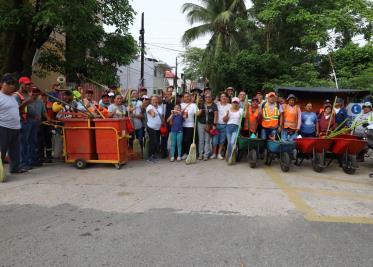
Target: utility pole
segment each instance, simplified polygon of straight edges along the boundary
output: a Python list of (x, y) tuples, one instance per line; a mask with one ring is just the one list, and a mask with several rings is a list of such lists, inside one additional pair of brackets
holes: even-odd
[(178, 86), (177, 79), (178, 81), (177, 75), (178, 77), (178, 59), (176, 56), (176, 61), (175, 72), (174, 83), (174, 87), (177, 94), (178, 92)]
[(141, 26), (140, 33), (141, 52), (141, 74), (140, 81), (141, 87), (144, 87), (144, 74), (145, 54), (144, 56), (145, 50), (145, 41), (144, 36), (145, 32), (144, 25), (144, 11), (142, 14)]

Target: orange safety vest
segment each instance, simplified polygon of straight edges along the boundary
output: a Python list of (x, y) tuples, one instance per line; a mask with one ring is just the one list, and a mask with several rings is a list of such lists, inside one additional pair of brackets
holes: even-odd
[(262, 127), (267, 128), (276, 128), (278, 127), (280, 114), (278, 106), (275, 103), (272, 111), (271, 111), (268, 103), (265, 103), (264, 107), (263, 108), (263, 112)]
[(252, 108), (253, 107), (249, 107), (247, 111), (246, 118), (244, 125), (244, 130), (246, 130), (246, 131), (250, 129), (251, 132), (255, 133), (257, 131), (259, 112), (259, 106), (253, 113)]
[(299, 114), (298, 113), (298, 105), (296, 105), (293, 107), (287, 104), (285, 104), (284, 107), (284, 127), (285, 129), (289, 129), (296, 130), (298, 125), (298, 118)]

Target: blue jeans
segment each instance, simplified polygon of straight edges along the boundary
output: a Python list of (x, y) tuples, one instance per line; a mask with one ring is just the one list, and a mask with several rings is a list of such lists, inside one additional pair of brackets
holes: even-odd
[(217, 124), (217, 129), (219, 133), (218, 135), (213, 136), (213, 138), (212, 143), (214, 147), (215, 147), (219, 145), (224, 145), (226, 140), (226, 129), (227, 125), (225, 124)]
[(171, 140), (170, 153), (170, 157), (174, 157), (175, 155), (176, 147), (177, 149), (177, 153), (178, 157), (182, 157), (182, 150), (183, 132), (181, 131), (177, 132), (171, 132)]
[(294, 131), (295, 130), (286, 129), (282, 129), (281, 134), (281, 139), (283, 142), (294, 141), (298, 135), (299, 134)]
[(228, 145), (228, 153), (226, 156), (226, 157), (230, 157), (232, 152), (232, 149), (236, 139), (238, 132), (238, 125), (232, 124), (228, 124), (226, 128), (227, 141)]
[(269, 136), (276, 136), (277, 132), (277, 128), (266, 128), (262, 127), (261, 132), (261, 139), (269, 139)]
[(143, 150), (144, 136), (144, 129), (142, 128), (138, 129), (135, 130), (135, 135), (136, 137), (139, 141), (140, 147), (141, 145), (141, 150)]
[(38, 153), (38, 131), (40, 124), (40, 122), (35, 120), (29, 120), (25, 122), (22, 122), (21, 137), (21, 162), (20, 166), (23, 167), (35, 165), (39, 164)]

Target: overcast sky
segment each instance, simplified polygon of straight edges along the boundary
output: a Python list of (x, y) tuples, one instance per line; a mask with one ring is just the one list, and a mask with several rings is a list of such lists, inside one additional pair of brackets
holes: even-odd
[[(181, 38), (183, 34), (190, 26), (181, 10), (183, 3), (190, 2), (199, 4), (199, 0), (134, 0), (130, 2), (137, 13), (134, 23), (130, 28), (131, 33), (138, 41), (139, 34), (139, 30), (141, 26), (141, 13), (145, 12), (145, 37), (147, 57), (152, 57), (166, 62), (171, 66), (175, 66), (175, 58), (185, 49), (181, 43)], [(192, 45), (204, 48), (209, 38), (207, 36), (195, 41)]]

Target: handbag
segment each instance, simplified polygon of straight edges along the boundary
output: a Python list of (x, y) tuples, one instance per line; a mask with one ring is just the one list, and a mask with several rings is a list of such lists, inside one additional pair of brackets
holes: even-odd
[(160, 128), (160, 135), (163, 137), (167, 137), (169, 133), (169, 131), (166, 124), (164, 123), (163, 122)]

